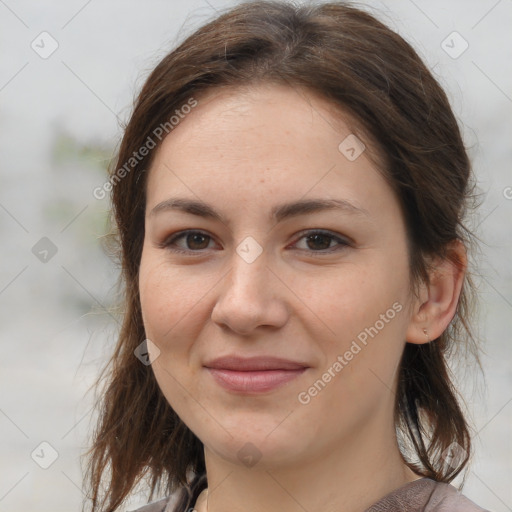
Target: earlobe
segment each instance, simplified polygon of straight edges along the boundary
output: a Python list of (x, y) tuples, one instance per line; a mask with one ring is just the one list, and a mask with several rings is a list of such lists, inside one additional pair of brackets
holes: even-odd
[(447, 255), (444, 259), (439, 258), (433, 263), (430, 275), (430, 282), (422, 284), (420, 297), (416, 302), (406, 334), (406, 341), (410, 343), (419, 344), (427, 343), (439, 337), (446, 329), (455, 315), (467, 268), (467, 259), (465, 247), (461, 241), (455, 240), (449, 244)]

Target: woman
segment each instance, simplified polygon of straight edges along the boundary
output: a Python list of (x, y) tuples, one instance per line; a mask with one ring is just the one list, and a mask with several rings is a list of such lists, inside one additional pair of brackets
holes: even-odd
[(446, 95), (409, 44), (366, 12), (341, 4), (296, 7), (288, 3), (250, 2), (234, 8), (198, 30), (160, 62), (141, 90), (106, 188), (111, 190), (126, 293), (124, 321), (109, 371), (89, 467), (93, 511), (116, 511), (141, 479), (154, 491), (179, 497), (176, 504), (166, 497), (143, 508), (139, 512), (232, 511), (482, 511), (449, 483), (468, 466), (471, 452), (470, 432), (449, 375), (446, 357), (455, 344), (476, 348), (470, 329), (471, 284), (467, 254), (473, 238), (462, 224), (471, 194), (471, 166)]

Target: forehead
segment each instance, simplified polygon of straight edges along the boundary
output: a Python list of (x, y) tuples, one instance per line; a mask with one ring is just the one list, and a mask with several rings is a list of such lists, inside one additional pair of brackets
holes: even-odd
[[(371, 156), (380, 167), (382, 163), (377, 143), (360, 122), (346, 109), (310, 90), (303, 87), (292, 87), (280, 84), (263, 82), (256, 84), (218, 87), (202, 92), (195, 98), (198, 104), (191, 112), (181, 118), (179, 124), (163, 142), (162, 148), (169, 144), (175, 145), (185, 143), (190, 146), (195, 141), (188, 139), (192, 131), (199, 144), (208, 146), (213, 131), (218, 132), (214, 142), (222, 134), (232, 132), (234, 143), (241, 140), (237, 136), (254, 134), (262, 139), (262, 127), (272, 136), (265, 141), (275, 145), (284, 144), (294, 139), (300, 139), (302, 143), (309, 140), (313, 145), (328, 132), (338, 138), (355, 132), (360, 139), (365, 139), (366, 157)], [(231, 150), (237, 150), (234, 144)]]
[(357, 193), (357, 182), (370, 193), (372, 188), (386, 186), (375, 164), (375, 152), (365, 139), (364, 151), (353, 160), (342, 151), (345, 141), (359, 140), (352, 131), (357, 124), (352, 117), (334, 109), (331, 103), (306, 90), (271, 84), (248, 87), (216, 89), (197, 97), (198, 104), (163, 141), (157, 152), (149, 174), (148, 187), (148, 203), (155, 203), (164, 199), (169, 190), (179, 189), (203, 199), (214, 193), (228, 202), (233, 200), (233, 188), (239, 197), (251, 201), (262, 199), (265, 195), (278, 194), (285, 199), (296, 199), (308, 193), (320, 192), (326, 195), (343, 185), (346, 198)]

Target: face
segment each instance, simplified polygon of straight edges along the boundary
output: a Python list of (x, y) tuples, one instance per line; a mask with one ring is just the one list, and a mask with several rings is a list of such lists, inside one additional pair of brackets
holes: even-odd
[[(343, 118), (334, 118), (332, 105), (313, 95), (272, 84), (250, 89), (212, 92), (198, 100), (198, 105), (174, 129), (159, 148), (148, 176), (145, 233), (139, 281), (142, 312), (147, 338), (154, 344), (152, 368), (161, 389), (172, 408), (212, 453), (240, 465), (246, 455), (260, 457), (263, 464), (296, 463), (343, 444), (365, 426), (392, 418), (394, 383), (409, 321), (410, 287), (405, 227), (396, 196), (368, 156), (369, 147), (361, 152)], [(251, 361), (242, 369), (221, 361), (214, 370), (214, 360), (225, 356), (278, 358), (289, 362), (266, 361), (264, 368)]]

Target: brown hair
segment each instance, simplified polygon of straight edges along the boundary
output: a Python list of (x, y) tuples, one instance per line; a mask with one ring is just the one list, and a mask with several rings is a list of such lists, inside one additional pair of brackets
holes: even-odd
[[(175, 112), (205, 91), (221, 87), (249, 85), (260, 82), (282, 84), (311, 91), (351, 115), (385, 158), (384, 174), (396, 193), (406, 220), (412, 284), (428, 280), (428, 256), (441, 256), (459, 264), (449, 250), (449, 243), (459, 239), (468, 248), (474, 239), (463, 223), (472, 193), (471, 167), (456, 119), (443, 90), (410, 45), (369, 13), (344, 3), (327, 3), (313, 6), (267, 1), (252, 1), (231, 9), (197, 30), (160, 62), (144, 83), (124, 133), (117, 159), (111, 169), (112, 203), (124, 285), (123, 323), (115, 351), (102, 375), (106, 382), (87, 471), (93, 511), (115, 511), (142, 478), (148, 478), (152, 497), (155, 489), (173, 492), (179, 488), (190, 489), (190, 472), (197, 477), (205, 472), (203, 445), (169, 406), (157, 384), (151, 367), (140, 363), (133, 352), (145, 338), (138, 289), (138, 275), (144, 236), (145, 188), (147, 173), (159, 144), (145, 156), (130, 160), (154, 136), (156, 128), (166, 124)], [(450, 482), (466, 465), (470, 457), (471, 445), (468, 423), (460, 407), (447, 362), (450, 351), (457, 346), (469, 347), (478, 362), (478, 349), (470, 324), (474, 301), (474, 289), (470, 274), (466, 274), (457, 310), (447, 330), (438, 338), (422, 345), (407, 343), (400, 364), (395, 413), (396, 429), (405, 462), (418, 473), (441, 482)], [(465, 457), (447, 464), (444, 454), (456, 442)]]

